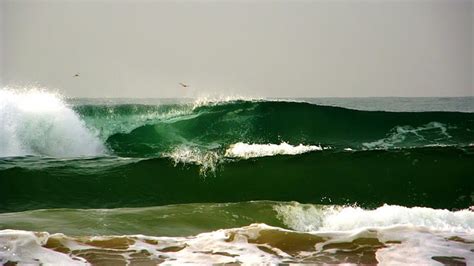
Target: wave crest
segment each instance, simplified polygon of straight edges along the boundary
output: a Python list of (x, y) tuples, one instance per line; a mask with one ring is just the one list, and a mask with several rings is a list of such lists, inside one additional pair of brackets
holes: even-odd
[(40, 90), (36, 89), (21, 91), (16, 91), (9, 89), (0, 89), (0, 157), (35, 155), (41, 155), (59, 157), (96, 156), (106, 153), (106, 148), (98, 138), (86, 127), (84, 123), (79, 117), (58, 95)]
[(190, 163), (198, 165), (199, 167), (200, 174), (204, 176), (210, 173), (215, 173), (218, 163), (223, 159), (217, 152), (209, 151), (201, 151), (200, 149), (183, 146), (173, 150), (173, 151), (169, 153), (165, 153), (164, 156), (171, 158), (174, 162), (176, 167), (177, 163), (188, 164)]
[(415, 207), (411, 208), (394, 205), (385, 205), (373, 210), (364, 209), (359, 207), (327, 206), (293, 203), (295, 204), (284, 204), (273, 206), (279, 217), (287, 226), (295, 230), (310, 232), (311, 231), (340, 231), (353, 230), (363, 228), (386, 227), (400, 225), (421, 226), (436, 230), (452, 231), (457, 232), (474, 232), (474, 213), (468, 210), (452, 211), (440, 209), (435, 209), (423, 207)]
[(307, 146), (302, 144), (295, 146), (289, 144), (285, 142), (278, 144), (251, 144), (240, 142), (233, 144), (226, 150), (225, 155), (226, 157), (241, 158), (247, 159), (250, 158), (271, 156), (280, 155), (295, 155), (313, 151), (320, 151), (324, 149), (320, 146), (312, 145)]

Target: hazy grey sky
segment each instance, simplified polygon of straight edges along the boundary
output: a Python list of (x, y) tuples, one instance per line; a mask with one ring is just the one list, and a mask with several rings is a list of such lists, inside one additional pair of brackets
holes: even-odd
[[(93, 97), (187, 97), (213, 93), (276, 97), (365, 96), (458, 96), (473, 95), (474, 57), (474, 2), (467, 0), (358, 1), (354, 0), (334, 1), (144, 1), (1, 0), (0, 27), (3, 23), (1, 67), (1, 78), (6, 85), (21, 85), (36, 84), (60, 91), (68, 96)], [(191, 83), (191, 90), (179, 88), (178, 82)], [(79, 71), (80, 77), (72, 77)]]

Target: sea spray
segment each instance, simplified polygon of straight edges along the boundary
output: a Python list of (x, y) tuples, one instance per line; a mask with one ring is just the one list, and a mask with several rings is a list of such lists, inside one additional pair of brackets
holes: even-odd
[(106, 153), (106, 148), (98, 138), (91, 133), (79, 117), (58, 95), (39, 90), (15, 91), (8, 89), (0, 89), (0, 157), (14, 156), (37, 155), (60, 157), (95, 156), (101, 155)]

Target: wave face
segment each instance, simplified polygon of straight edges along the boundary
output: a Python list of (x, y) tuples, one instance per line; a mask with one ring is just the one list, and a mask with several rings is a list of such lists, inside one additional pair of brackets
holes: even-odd
[(179, 203), (204, 202), (233, 202), (247, 200), (296, 200), (302, 202), (329, 204), (359, 204), (366, 207), (375, 207), (385, 203), (407, 206), (427, 206), (437, 208), (465, 208), (472, 205), (473, 200), (472, 163), (474, 159), (474, 151), (472, 147), (461, 150), (454, 148), (432, 147), (406, 150), (345, 152), (319, 151), (293, 156), (275, 156), (242, 160), (232, 160), (219, 163), (211, 175), (203, 176), (201, 172), (202, 166), (194, 163), (174, 162), (167, 158), (138, 159), (96, 158), (85, 160), (62, 160), (30, 158), (0, 160), (0, 186), (5, 190), (0, 196), (0, 211), (7, 211), (54, 207), (89, 208), (136, 206), (148, 206)]
[(300, 102), (237, 101), (198, 106), (190, 104), (161, 106), (133, 105), (97, 106), (80, 106), (75, 108), (88, 124), (100, 131), (107, 144), (116, 155), (142, 157), (155, 156), (165, 153), (181, 145), (198, 148), (202, 150), (217, 149), (225, 150), (231, 145), (241, 142), (249, 144), (279, 144), (283, 142), (293, 145), (320, 145), (333, 148), (370, 149), (404, 148), (434, 145), (453, 145), (464, 146), (473, 143), (474, 113), (442, 112), (404, 112), (358, 111), (338, 107), (320, 106)]
[[(421, 100), (430, 111), (405, 112), (367, 111), (319, 105), (303, 102), (230, 99), (223, 101), (181, 101), (64, 99), (57, 95), (38, 90), (17, 91), (2, 89), (0, 93), (0, 264), (136, 264), (228, 263), (403, 264), (468, 264), (473, 261), (474, 225), (474, 183), (472, 179), (474, 156), (474, 112), (455, 112), (457, 100), (450, 100), (449, 108), (437, 111), (428, 99)], [(468, 105), (474, 98), (462, 98), (459, 110), (473, 110)], [(405, 104), (392, 103), (391, 108), (404, 111)], [(375, 107), (383, 105), (383, 101), (366, 99), (375, 103)], [(358, 102), (348, 100), (348, 107)]]

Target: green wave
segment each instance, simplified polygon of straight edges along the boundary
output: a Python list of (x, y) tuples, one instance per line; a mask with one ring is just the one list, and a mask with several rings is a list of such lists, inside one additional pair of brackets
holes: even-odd
[(319, 144), (338, 149), (348, 148), (357, 149), (378, 149), (416, 147), (431, 145), (455, 145), (464, 146), (474, 143), (474, 114), (453, 112), (402, 112), (360, 111), (336, 107), (322, 106), (299, 102), (255, 101), (236, 101), (226, 103), (212, 104), (195, 107), (190, 104), (157, 105), (126, 105), (102, 106), (92, 105), (75, 107), (88, 125), (98, 131), (114, 154), (122, 156), (147, 157), (169, 152), (180, 146), (195, 147), (202, 150), (224, 150), (230, 145), (237, 142), (260, 143), (277, 143), (286, 142), (294, 145), (301, 144)]
[[(242, 227), (250, 224), (263, 223), (271, 226), (303, 232), (326, 231), (347, 231), (363, 228), (386, 227), (404, 225), (431, 227), (431, 229), (461, 231), (472, 231), (474, 227), (474, 213), (467, 210), (450, 211), (438, 209), (416, 207), (410, 208), (394, 205), (385, 205), (372, 209), (366, 209), (354, 206), (302, 204), (297, 202), (265, 201), (251, 201), (247, 202), (223, 203), (195, 203), (133, 208), (95, 209), (73, 209), (69, 208), (32, 210), (20, 212), (0, 213), (0, 230), (9, 229), (35, 231), (46, 231), (50, 233), (60, 233), (72, 236), (88, 236), (132, 235), (137, 234), (155, 236), (184, 237), (221, 229)], [(351, 219), (347, 221), (347, 213), (351, 213)], [(395, 215), (386, 215), (390, 213)]]
[(425, 206), (450, 209), (465, 208), (473, 204), (472, 164), (474, 160), (474, 148), (433, 147), (429, 148), (361, 151), (357, 152), (318, 151), (294, 156), (276, 156), (243, 160), (223, 160), (212, 175), (204, 176), (200, 174), (200, 165), (176, 163), (166, 158), (139, 159), (105, 158), (66, 160), (35, 158), (5, 158), (1, 160), (0, 179), (0, 212), (44, 208), (101, 208), (147, 206), (181, 203), (212, 202), (235, 202), (253, 200), (299, 201), (305, 203), (332, 204), (358, 204), (365, 207), (379, 206), (385, 203), (406, 206)]
[(274, 207), (285, 203), (261, 201), (255, 202), (223, 203), (197, 203), (135, 208), (95, 209), (46, 209), (0, 214), (0, 230), (7, 229), (12, 229), (35, 231), (47, 231), (51, 233), (60, 233), (79, 236), (86, 235), (118, 235), (137, 234), (161, 236), (188, 236), (221, 229), (245, 226), (254, 223), (263, 223), (280, 227), (287, 227), (278, 217)]

